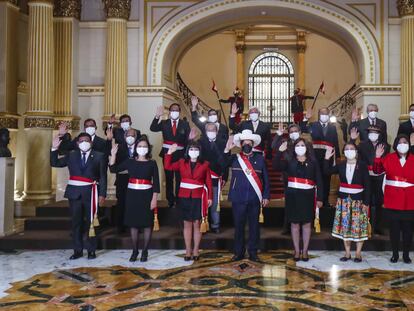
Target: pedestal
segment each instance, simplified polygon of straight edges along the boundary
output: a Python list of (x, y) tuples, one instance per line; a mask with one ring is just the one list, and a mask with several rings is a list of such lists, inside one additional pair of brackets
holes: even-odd
[(14, 184), (15, 158), (0, 158), (0, 236), (9, 235), (13, 233), (14, 221)]

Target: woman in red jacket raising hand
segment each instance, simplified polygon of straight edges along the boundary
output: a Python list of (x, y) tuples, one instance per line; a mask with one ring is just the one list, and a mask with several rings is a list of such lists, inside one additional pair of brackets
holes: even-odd
[[(177, 206), (181, 208), (184, 222), (184, 237), (186, 248), (186, 253), (184, 260), (188, 261), (192, 260), (196, 261), (199, 260), (199, 248), (201, 237), (200, 224), (201, 219), (204, 228), (207, 221), (207, 212), (208, 208), (212, 203), (212, 184), (211, 175), (208, 162), (201, 159), (201, 147), (198, 142), (193, 141), (188, 143), (184, 158), (172, 163), (172, 154), (176, 151), (177, 145), (173, 144), (169, 149), (164, 158), (164, 165), (167, 170), (179, 171), (181, 176), (181, 181), (178, 196), (178, 202)], [(194, 248), (192, 249), (192, 240), (194, 240)]]

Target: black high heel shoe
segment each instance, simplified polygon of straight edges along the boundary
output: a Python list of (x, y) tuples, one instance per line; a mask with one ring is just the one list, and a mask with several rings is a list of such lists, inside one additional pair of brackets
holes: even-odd
[(137, 257), (139, 253), (139, 252), (137, 249), (136, 251), (134, 250), (131, 255), (130, 259), (128, 260), (131, 262), (135, 262), (137, 259)]
[(199, 261), (200, 257), (198, 254), (197, 256), (193, 256), (192, 259), (194, 261)]
[(404, 263), (409, 264), (413, 263), (412, 262), (412, 260), (410, 258), (408, 253), (404, 253), (403, 255), (403, 259)]
[(184, 261), (188, 261), (187, 262), (192, 260), (192, 256), (184, 256)]
[(302, 252), (302, 261), (307, 262), (309, 261), (309, 256), (307, 252), (306, 253), (306, 258)]
[(346, 261), (351, 260), (351, 256), (348, 257), (344, 256), (340, 258), (340, 261), (343, 262), (348, 262)]
[(395, 255), (394, 253), (390, 259), (390, 262), (393, 263), (397, 263), (399, 259), (399, 256), (397, 252)]
[(148, 259), (148, 250), (143, 250), (142, 253), (140, 260), (140, 262), (146, 262)]
[(295, 253), (294, 252), (293, 259), (295, 262), (301, 261), (300, 260), (300, 253), (298, 257), (294, 256), (297, 254)]

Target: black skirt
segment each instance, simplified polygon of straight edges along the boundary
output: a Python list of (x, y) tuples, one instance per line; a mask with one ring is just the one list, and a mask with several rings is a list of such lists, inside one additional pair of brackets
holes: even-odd
[(287, 221), (290, 223), (303, 223), (312, 222), (314, 218), (315, 198), (315, 190), (313, 189), (305, 190), (301, 189), (297, 189), (286, 187), (285, 194), (285, 203), (286, 207), (285, 209)]
[(150, 207), (153, 195), (153, 189), (143, 190), (139, 190), (127, 189), (126, 202), (126, 206), (124, 219), (124, 223), (127, 227), (138, 228), (146, 228), (153, 227), (154, 221), (154, 214)]
[(201, 198), (178, 198), (178, 202), (177, 207), (181, 208), (182, 214), (182, 219), (185, 221), (192, 221), (201, 220), (202, 218), (201, 211), (201, 207), (202, 203)]

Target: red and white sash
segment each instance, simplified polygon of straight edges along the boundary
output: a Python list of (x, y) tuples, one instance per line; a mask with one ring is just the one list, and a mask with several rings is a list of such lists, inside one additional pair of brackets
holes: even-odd
[(147, 190), (152, 188), (152, 184), (151, 180), (141, 179), (129, 178), (128, 187), (129, 189), (136, 190)]
[(75, 186), (92, 186), (91, 189), (91, 201), (90, 216), (91, 222), (93, 225), (93, 220), (97, 217), (98, 205), (98, 191), (97, 187), (98, 183), (95, 181), (91, 179), (79, 176), (70, 176), (68, 183), (68, 185)]
[(414, 183), (409, 182), (406, 178), (397, 176), (392, 176), (386, 175), (385, 180), (385, 185), (388, 186), (400, 188), (405, 188), (414, 187)]
[(237, 153), (237, 158), (240, 166), (246, 177), (256, 193), (260, 202), (262, 202), (263, 198), (262, 194), (263, 188), (262, 182), (261, 181), (257, 174), (252, 165), (246, 156), (238, 154)]
[(354, 184), (340, 183), (340, 185), (339, 192), (349, 194), (358, 194), (363, 192), (364, 191), (364, 187), (363, 186), (358, 184)]
[(221, 192), (222, 184), (222, 176), (220, 176), (216, 173), (214, 171), (210, 170), (211, 174), (211, 178), (214, 179), (218, 179), (218, 201), (220, 201)]
[(183, 144), (171, 141), (164, 141), (162, 147), (168, 149), (174, 144), (178, 145), (177, 146), (177, 150), (184, 150), (184, 146)]
[(193, 179), (185, 178), (181, 178), (180, 188), (192, 190), (196, 189), (203, 188), (202, 197), (202, 208), (201, 213), (202, 213), (201, 217), (207, 217), (208, 207), (208, 189), (206, 185), (197, 181)]
[[(313, 147), (314, 149), (325, 150), (325, 151), (329, 148), (327, 147), (335, 148), (335, 146), (331, 143), (327, 141), (319, 140), (314, 140), (313, 143)], [(335, 157), (340, 155), (337, 155), (333, 157), (333, 162), (334, 166), (336, 165), (336, 161)]]
[(368, 169), (370, 177), (371, 176), (380, 176), (385, 174), (385, 172), (384, 172), (380, 174), (378, 174), (374, 173), (373, 169), (373, 165), (368, 165)]
[(315, 184), (316, 185), (314, 181), (309, 179), (294, 177), (288, 177), (288, 187), (292, 188), (297, 189), (307, 190), (315, 188)]

